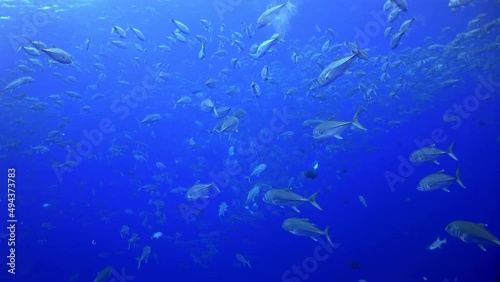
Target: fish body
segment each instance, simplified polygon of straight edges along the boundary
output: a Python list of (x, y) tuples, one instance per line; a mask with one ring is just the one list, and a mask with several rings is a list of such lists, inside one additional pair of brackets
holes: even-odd
[(449, 3), (449, 8), (456, 8), (463, 7), (468, 5), (475, 6), (473, 2), (473, 0), (450, 0)]
[(434, 250), (438, 248), (441, 248), (442, 245), (447, 243), (447, 242), (446, 238), (442, 240), (438, 237), (435, 242), (434, 242), (426, 248), (429, 250)]
[(251, 57), (257, 59), (263, 57), (280, 39), (281, 35), (280, 33), (276, 33), (268, 39), (264, 41), (258, 46), (256, 51), (254, 54), (250, 54)]
[(64, 64), (70, 64), (73, 62), (72, 57), (70, 54), (63, 50), (59, 48), (47, 48), (40, 50), (49, 56), (49, 57), (58, 62)]
[(407, 0), (391, 0), (395, 5), (403, 11), (408, 11), (408, 5), (406, 1)]
[(452, 151), (454, 147), (455, 143), (452, 143), (448, 149), (447, 151), (442, 150), (438, 148), (436, 148), (434, 144), (428, 147), (422, 148), (415, 151), (411, 153), (410, 157), (410, 161), (414, 162), (415, 163), (427, 162), (431, 161), (437, 164), (439, 164), (438, 159), (444, 155), (448, 155), (453, 159), (458, 161), (458, 159), (454, 154)]
[(319, 193), (319, 191), (316, 192), (308, 198), (303, 197), (293, 192), (292, 192), (290, 188), (285, 189), (273, 189), (268, 191), (264, 194), (263, 201), (270, 204), (282, 206), (290, 206), (294, 211), (301, 212), (297, 208), (297, 206), (303, 203), (308, 202), (321, 211), (323, 209), (317, 204), (316, 199)]
[(28, 77), (23, 77), (16, 79), (11, 82), (6, 86), (3, 89), (3, 91), (14, 89), (24, 84), (29, 83), (34, 81), (34, 78), (32, 77), (26, 76)]
[(446, 226), (445, 229), (451, 236), (461, 239), (463, 242), (477, 244), (481, 250), (486, 251), (484, 244), (493, 244), (500, 245), (500, 240), (491, 233), (486, 229), (487, 224), (475, 223), (467, 221), (453, 221)]
[(250, 268), (251, 268), (250, 262), (246, 259), (245, 259), (243, 255), (239, 253), (237, 253), (236, 256), (237, 260), (239, 261)]
[(140, 269), (141, 263), (142, 261), (146, 261), (144, 262), (147, 263), (147, 260), (151, 252), (151, 248), (148, 245), (143, 248), (143, 251), (140, 257), (135, 259), (138, 261), (138, 269)]
[(466, 189), (465, 185), (462, 182), (459, 177), (460, 167), (458, 167), (456, 173), (454, 177), (444, 174), (444, 171), (442, 170), (436, 173), (428, 175), (420, 180), (417, 189), (420, 191), (427, 191), (442, 190), (446, 192), (451, 192), (447, 189), (455, 180), (462, 188)]
[(92, 281), (97, 282), (103, 282), (108, 280), (108, 279), (111, 275), (113, 271), (113, 268), (111, 267), (106, 267), (98, 273), (97, 277)]
[(214, 188), (217, 193), (221, 193), (218, 187), (213, 183), (206, 184), (196, 183), (196, 184), (190, 187), (187, 192), (186, 197), (189, 200), (193, 200), (210, 198), (211, 193), (209, 192)]
[(185, 34), (190, 34), (190, 31), (188, 27), (184, 24), (183, 23), (173, 19), (171, 19), (171, 21), (176, 27), (179, 31)]
[(270, 24), (273, 19), (279, 12), (281, 10), (286, 7), (291, 8), (296, 7), (289, 1), (291, 0), (286, 0), (286, 2), (279, 5), (274, 6), (268, 9), (261, 14), (257, 20), (257, 28), (261, 28), (266, 26)]
[(348, 126), (353, 125), (357, 127), (362, 130), (368, 130), (358, 122), (358, 117), (362, 109), (358, 109), (358, 110), (351, 121), (343, 121), (329, 120), (322, 122), (316, 126), (313, 130), (313, 138), (317, 140), (323, 140), (328, 139), (332, 137), (339, 139), (344, 139), (341, 135), (342, 133)]
[(312, 90), (319, 87), (323, 87), (329, 84), (345, 73), (355, 58), (359, 56), (364, 59), (367, 59), (368, 57), (366, 53), (360, 49), (358, 43), (356, 43), (356, 48), (351, 55), (344, 57), (334, 61), (324, 68), (320, 74), (315, 85), (309, 90)]
[(315, 226), (314, 224), (310, 223), (308, 219), (293, 218), (289, 218), (284, 220), (282, 224), (282, 228), (286, 230), (295, 235), (301, 236), (305, 236), (309, 237), (315, 241), (317, 241), (317, 237), (323, 235), (327, 238), (328, 242), (334, 247), (335, 247), (329, 236), (329, 226), (326, 227), (324, 231)]

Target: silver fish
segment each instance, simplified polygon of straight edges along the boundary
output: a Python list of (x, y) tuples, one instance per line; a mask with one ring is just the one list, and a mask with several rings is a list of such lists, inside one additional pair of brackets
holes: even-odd
[(357, 111), (351, 121), (343, 121), (329, 120), (322, 122), (315, 127), (313, 131), (313, 138), (317, 140), (324, 140), (329, 138), (334, 137), (338, 139), (344, 139), (341, 135), (344, 130), (350, 125), (353, 125), (357, 127), (362, 130), (368, 130), (358, 122), (358, 117), (361, 111), (361, 108), (357, 110)]
[(318, 209), (321, 210), (323, 209), (317, 204), (316, 199), (319, 193), (319, 191), (316, 192), (308, 198), (305, 198), (293, 192), (292, 192), (290, 188), (284, 189), (273, 189), (268, 191), (264, 194), (263, 201), (270, 204), (282, 206), (291, 206), (291, 208), (297, 212), (301, 212), (297, 208), (297, 206), (303, 203), (308, 202), (310, 203)]
[(329, 236), (329, 226), (326, 227), (324, 231), (319, 229), (313, 224), (309, 222), (309, 219), (303, 218), (305, 219), (295, 218), (289, 218), (284, 220), (282, 224), (282, 228), (286, 230), (295, 235), (302, 236), (306, 236), (311, 238), (312, 240), (317, 241), (317, 237), (323, 235), (327, 238), (328, 241), (334, 248), (335, 246)]
[(436, 148), (434, 144), (428, 147), (422, 148), (415, 151), (411, 153), (410, 157), (410, 161), (414, 162), (415, 163), (426, 162), (431, 161), (437, 164), (439, 164), (438, 159), (442, 156), (447, 154), (448, 155), (453, 159), (458, 161), (458, 159), (454, 154), (452, 151), (456, 143), (452, 143), (449, 147), (447, 151), (444, 151), (438, 148)]
[(417, 189), (420, 191), (427, 191), (442, 190), (446, 192), (451, 192), (447, 189), (455, 180), (462, 188), (466, 189), (465, 185), (462, 182), (459, 177), (460, 171), (460, 167), (457, 167), (456, 173), (454, 177), (444, 174), (444, 169), (438, 172), (427, 176), (420, 180)]
[(486, 251), (485, 244), (492, 244), (500, 245), (500, 240), (492, 234), (486, 229), (487, 224), (475, 223), (467, 221), (453, 221), (446, 226), (445, 229), (449, 234), (462, 240), (463, 242), (477, 244), (481, 250)]

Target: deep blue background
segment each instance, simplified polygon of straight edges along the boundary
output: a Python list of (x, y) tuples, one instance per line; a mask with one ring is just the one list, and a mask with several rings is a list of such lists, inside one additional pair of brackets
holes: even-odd
[[(3, 258), (0, 281), (68, 281), (76, 273), (79, 281), (93, 281), (97, 272), (108, 266), (136, 277), (132, 281), (282, 281), (282, 274), (312, 255), (318, 244), (308, 238), (293, 236), (280, 227), (286, 217), (308, 218), (323, 230), (328, 224), (333, 241), (341, 245), (310, 274), (308, 281), (424, 281), (499, 281), (500, 248), (489, 245), (487, 253), (448, 235), (443, 228), (454, 219), (488, 223), (490, 232), (500, 235), (498, 178), (499, 164), (498, 88), (456, 130), (442, 120), (442, 113), (475, 92), (479, 75), (499, 81), (498, 62), (493, 72), (483, 72), (481, 63), (498, 61), (498, 52), (484, 52), (466, 62), (446, 62), (448, 78), (462, 78), (465, 82), (443, 90), (433, 86), (432, 76), (404, 77), (412, 85), (401, 91), (399, 101), (387, 97), (395, 81), (413, 67), (412, 48), (450, 42), (478, 14), (487, 13), (480, 25), (499, 17), (497, 1), (481, 2), (452, 14), (444, 1), (409, 1), (409, 10), (392, 24), (377, 21), (372, 13), (382, 14), (383, 1), (292, 1), (297, 7), (287, 23), (284, 41), (277, 44), (275, 53), (256, 61), (247, 56), (250, 45), (262, 42), (275, 32), (271, 26), (256, 30), (253, 38), (242, 39), (247, 48), (239, 54), (235, 46), (224, 46), (229, 53), (226, 58), (209, 60), (218, 47), (217, 39), (206, 44), (207, 60), (198, 60), (199, 44), (168, 43), (174, 27), (169, 21), (172, 17), (188, 25), (192, 33), (209, 37), (199, 21), (202, 17), (212, 22), (213, 33), (231, 37), (231, 32), (242, 32), (240, 23), (254, 24), (259, 15), (272, 4), (261, 1), (243, 1), (219, 17), (212, 1), (113, 1), (53, 1), (59, 5), (40, 9), (46, 2), (1, 1), (0, 59), (2, 86), (19, 77), (29, 75), (35, 78), (35, 82), (1, 94), (1, 141), (2, 170), (17, 168), (16, 276), (8, 275)], [(326, 103), (306, 96), (308, 81), (317, 77), (321, 70), (303, 56), (295, 66), (290, 58), (293, 50), (321, 52), (327, 27), (336, 31), (335, 44), (358, 39), (371, 58), (389, 56), (390, 62), (400, 59), (405, 63), (400, 69), (391, 69), (389, 82), (380, 82), (381, 66), (355, 61), (349, 70), (366, 72), (365, 77), (349, 73), (339, 78)], [(186, 221), (177, 206), (188, 203), (182, 193), (171, 193), (171, 189), (212, 181), (212, 175), (223, 170), (230, 146), (237, 148), (234, 156), (243, 170), (221, 187), (222, 193), (209, 201), (195, 221)], [(72, 54), (80, 69), (69, 66), (49, 67), (46, 55), (39, 56), (45, 69), (24, 75), (15, 65), (26, 64), (27, 55), (18, 49), (16, 38), (27, 32), (26, 22), (42, 21), (46, 15), (48, 20), (27, 36), (61, 48)], [(397, 173), (401, 157), (406, 160), (411, 152), (419, 148), (415, 141), (430, 138), (434, 129), (441, 128), (448, 138), (437, 147), (445, 149), (454, 141), (458, 162), (444, 155), (439, 164), (423, 163), (392, 190), (383, 176), (388, 172)], [(264, 204), (259, 195), (254, 216), (244, 208), (247, 193), (255, 183), (264, 182), (275, 188), (286, 188), (292, 176), (294, 189), (305, 197), (320, 189), (318, 201), (325, 211), (319, 211), (307, 203), (300, 206), (301, 213)], [(86, 139), (81, 130), (94, 130), (104, 118), (111, 119), (115, 132), (103, 135), (102, 142), (91, 148), (96, 159), (86, 159), (58, 180), (51, 165), (65, 161), (69, 149)], [(301, 129), (303, 120), (314, 118), (349, 120), (360, 105), (368, 109), (358, 119), (369, 130), (346, 129), (343, 140), (313, 141), (311, 129)], [(202, 99), (191, 94), (196, 89), (223, 105), (248, 111), (241, 119), (238, 132), (227, 134), (208, 133), (218, 121), (198, 108)], [(273, 119), (273, 109), (281, 112), (285, 109), (293, 116), (283, 130), (296, 132), (292, 139), (274, 138), (251, 161), (240, 151)], [(124, 117), (110, 105), (141, 85), (157, 62), (172, 77), (157, 86)], [(416, 191), (419, 179), (441, 169), (452, 176), (459, 165), (466, 191), (453, 182), (450, 193)], [(391, 25), (396, 31), (403, 21), (414, 16), (418, 18), (398, 48), (392, 52), (382, 30)], [(110, 24), (141, 29), (147, 41), (138, 41), (130, 30), (127, 34), (128, 49), (118, 49), (107, 43), (118, 36), (110, 35)], [(358, 93), (351, 97), (345, 94), (360, 83), (378, 85), (377, 94), (368, 104)], [(124, 223), (141, 238), (130, 251), (118, 232)], [(48, 104), (44, 111), (32, 111), (30, 100), (14, 98), (23, 92)], [(104, 63), (106, 78), (95, 91), (87, 88), (102, 73), (91, 65), (96, 62)], [(244, 103), (244, 99), (251, 98), (250, 83), (256, 77), (263, 94), (256, 102)], [(259, 162), (268, 164), (267, 170), (249, 183), (245, 178)], [(145, 245), (151, 245), (152, 255), (138, 270), (136, 260)], [(152, 201), (164, 201), (165, 224), (158, 223)], [(259, 72), (264, 64), (269, 65), (275, 84), (262, 83)], [(163, 120), (150, 126), (137, 123), (150, 113), (161, 113)], [(320, 164), (316, 180), (304, 179), (302, 172), (310, 168), (315, 160)], [(175, 101), (185, 94), (193, 98), (192, 106), (173, 108)], [(44, 141), (51, 129), (63, 132), (60, 144)], [(441, 250), (425, 250), (438, 236), (448, 240)], [(222, 220), (217, 216), (218, 206), (224, 201), (230, 206)], [(283, 90), (297, 86), (298, 94), (283, 101)], [(38, 154), (29, 148), (40, 144), (51, 148), (49, 153)], [(236, 84), (242, 92), (230, 98), (223, 91)], [(235, 259), (239, 252), (252, 263), (250, 270)], [(113, 156), (109, 149), (112, 145), (123, 146), (123, 156)], [(343, 53), (330, 51), (321, 57), (327, 63)], [(77, 82), (64, 82), (53, 73), (76, 76)], [(214, 90), (202, 85), (210, 76), (219, 82)], [(47, 95), (60, 94), (65, 106), (57, 106)], [(134, 149), (146, 154), (147, 163), (134, 160)], [(71, 90), (79, 92), (83, 99), (72, 99), (61, 92)], [(156, 191), (138, 190), (139, 185), (158, 183)], [(243, 67), (232, 70), (230, 58), (239, 57)], [(218, 73), (225, 67), (232, 71), (225, 83)], [(169, 180), (157, 182), (151, 176), (165, 172)], [(146, 56), (133, 48), (132, 42), (148, 49)], [(149, 238), (156, 230), (165, 233), (160, 241)], [(1, 258), (7, 255), (6, 239), (1, 239)], [(79, 49), (88, 37), (92, 42), (89, 51)], [(171, 46), (171, 53), (154, 48), (162, 44)], [(59, 127), (63, 116), (73, 120), (65, 127)], [(366, 197), (368, 210), (359, 203), (358, 195)], [(163, 172), (154, 166), (159, 160), (168, 167)], [(92, 113), (81, 113), (83, 105), (91, 105)], [(198, 145), (194, 149), (185, 141), (192, 137)], [(128, 80), (131, 86), (119, 86), (116, 80)], [(133, 57), (140, 57), (140, 67), (132, 66)], [(333, 144), (341, 147), (331, 152), (324, 147)], [(203, 261), (203, 266), (194, 262), (191, 253)], [(360, 31), (374, 34), (364, 41)], [(105, 95), (100, 101), (91, 99), (97, 93)], [(41, 226), (47, 222), (55, 227), (51, 231)], [(102, 52), (107, 56), (98, 60), (92, 56)], [(357, 262), (361, 267), (354, 270), (349, 262)], [(449, 33), (440, 32), (446, 26), (453, 27)], [(6, 195), (0, 203), (7, 210)], [(205, 163), (198, 171), (192, 165)], [(418, 95), (431, 97), (423, 102)], [(391, 126), (390, 121), (400, 121), (399, 125)], [(124, 214), (128, 208), (136, 215)], [(218, 31), (223, 21), (226, 30)], [(470, 51), (483, 47), (471, 45)], [(441, 55), (429, 50), (429, 56)]]

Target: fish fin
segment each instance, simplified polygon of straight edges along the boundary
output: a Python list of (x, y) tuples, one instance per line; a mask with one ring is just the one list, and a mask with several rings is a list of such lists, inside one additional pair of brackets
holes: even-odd
[(458, 160), (458, 159), (454, 154), (452, 151), (455, 145), (455, 142), (453, 142), (448, 149), (447, 152), (448, 155), (455, 160), (459, 161)]
[(296, 206), (292, 206), (292, 209), (299, 213), (301, 212), (297, 209), (297, 207)]
[(441, 164), (436, 160), (435, 160), (432, 162), (438, 165)]
[(337, 134), (338, 135), (334, 135), (335, 138), (341, 140), (343, 139), (343, 137)]
[(368, 55), (362, 50), (359, 48), (359, 44), (357, 40), (356, 42), (356, 48), (355, 53), (356, 55), (360, 55), (362, 59), (366, 60), (367, 58), (368, 60)]
[(451, 191), (449, 189), (445, 188), (442, 189), (442, 190), (449, 193)]
[(330, 236), (329, 235), (329, 226), (327, 226), (324, 231), (324, 235), (327, 239), (330, 244), (335, 248), (335, 246), (331, 240)]
[(318, 191), (316, 192), (308, 198), (308, 200), (313, 206), (322, 211), (322, 209), (318, 204), (316, 201), (316, 197), (317, 197), (320, 191)]
[(310, 236), (311, 239), (315, 241), (318, 241), (317, 238)]
[(492, 241), (498, 245), (500, 245), (500, 240), (497, 239), (497, 240)]
[(362, 108), (358, 108), (358, 109), (355, 114), (352, 120), (352, 124), (362, 130), (366, 130), (364, 131), (368, 130), (362, 125), (358, 122), (358, 117), (362, 110)]
[(141, 263), (141, 259), (139, 258), (135, 258), (138, 262), (138, 269), (140, 269)]
[(444, 173), (444, 170), (439, 170), (441, 171), (436, 172), (436, 174), (440, 174)]
[(482, 251), (486, 252), (487, 251), (485, 247), (481, 244), (478, 244), (478, 246)]
[(460, 167), (458, 167), (455, 175), (455, 179), (460, 186), (465, 189), (466, 189), (465, 185), (464, 185), (459, 176), (460, 172)]

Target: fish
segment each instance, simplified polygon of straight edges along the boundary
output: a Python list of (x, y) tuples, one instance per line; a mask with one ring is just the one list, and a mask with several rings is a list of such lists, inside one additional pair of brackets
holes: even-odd
[(435, 144), (431, 145), (430, 146), (413, 151), (410, 156), (410, 161), (416, 163), (426, 162), (431, 161), (435, 163), (435, 164), (439, 164), (438, 159), (444, 155), (448, 155), (453, 159), (457, 161), (458, 161), (458, 159), (454, 153), (452, 151), (455, 145), (455, 142), (453, 142), (446, 151), (444, 151), (440, 149), (435, 147)]
[(308, 90), (313, 90), (317, 88), (326, 86), (331, 83), (347, 71), (347, 70), (352, 63), (355, 57), (359, 57), (363, 59), (367, 59), (368, 57), (366, 53), (359, 48), (358, 42), (356, 42), (356, 47), (352, 54), (339, 59), (334, 61), (324, 68), (317, 79), (316, 83)]
[(255, 167), (250, 175), (251, 176), (244, 177), (247, 178), (249, 182), (250, 180), (250, 178), (255, 175), (255, 176), (259, 177), (262, 172), (267, 168), (267, 165), (265, 163), (261, 163)]
[(425, 248), (428, 250), (434, 250), (438, 248), (441, 248), (442, 245), (447, 243), (447, 241), (445, 237), (442, 241), (438, 236), (436, 240), (436, 241), (431, 244), (427, 247)]
[(106, 267), (98, 273), (97, 277), (92, 281), (97, 282), (103, 282), (108, 280), (108, 279), (111, 275), (113, 271), (113, 268), (111, 267)]
[(24, 77), (21, 77), (12, 81), (8, 85), (4, 87), (2, 91), (11, 90), (20, 87), (21, 85), (35, 81), (36, 80), (32, 77), (28, 76)]
[(245, 259), (243, 255), (239, 253), (237, 253), (236, 256), (237, 260), (239, 261), (250, 268), (252, 268), (249, 261), (246, 259)]
[(310, 220), (306, 218), (300, 219), (302, 218), (286, 218), (282, 224), (282, 228), (286, 230), (295, 235), (302, 236), (309, 236), (312, 240), (317, 241), (317, 237), (322, 235), (326, 237), (329, 243), (334, 247), (337, 247), (333, 243), (329, 235), (329, 226), (326, 227), (324, 231), (319, 229), (313, 224), (308, 221)]
[(171, 19), (171, 21), (176, 27), (179, 31), (185, 34), (190, 34), (190, 31), (188, 27), (184, 24), (183, 23), (173, 19)]
[[(222, 133), (227, 132), (225, 133), (230, 133), (233, 131), (237, 131), (237, 128), (239, 124), (239, 120), (238, 118), (234, 116), (230, 116), (218, 123), (215, 127), (210, 133), (214, 132)], [(215, 116), (219, 116), (218, 112), (214, 110)]]
[(223, 202), (219, 205), (218, 214), (219, 217), (224, 216), (228, 206), (226, 202)]
[(126, 31), (124, 30), (120, 27), (115, 25), (110, 25), (112, 26), (111, 33), (112, 35), (114, 31), (115, 32), (119, 35), (119, 37), (123, 39), (126, 38)]
[(162, 117), (158, 114), (149, 114), (151, 115), (147, 115), (142, 121), (139, 122), (142, 124), (149, 124), (147, 125), (158, 122), (161, 118)]
[(408, 5), (406, 1), (407, 0), (391, 0), (395, 5), (403, 11), (408, 11)]
[(270, 24), (271, 22), (281, 9), (286, 8), (295, 8), (295, 4), (294, 6), (290, 1), (291, 0), (286, 0), (286, 2), (269, 8), (261, 14), (257, 20), (257, 28), (261, 28), (266, 26)]
[(475, 6), (473, 2), (473, 0), (450, 0), (449, 3), (449, 8), (455, 8), (464, 7), (469, 5), (474, 7)]
[(282, 35), (280, 33), (276, 33), (273, 35), (268, 39), (262, 42), (257, 48), (256, 52), (250, 55), (252, 58), (257, 59), (261, 58), (279, 41)]
[(70, 64), (74, 61), (73, 60), (71, 55), (65, 51), (59, 48), (46, 48), (44, 49), (40, 50), (46, 54), (51, 58), (56, 61), (63, 64)]
[(186, 197), (189, 200), (193, 200), (210, 198), (211, 194), (210, 192), (212, 188), (213, 190), (214, 188), (217, 193), (216, 194), (220, 193), (220, 191), (218, 187), (213, 182), (208, 184), (197, 183), (190, 187), (187, 192)]
[(390, 47), (391, 49), (395, 49), (399, 44), (403, 35), (406, 34), (407, 31), (405, 30), (395, 33), (391, 38), (390, 43)]
[(465, 185), (462, 182), (459, 177), (460, 167), (457, 167), (456, 173), (454, 177), (444, 174), (444, 170), (441, 170), (436, 173), (428, 175), (421, 179), (418, 185), (417, 190), (422, 191), (427, 191), (442, 190), (446, 192), (451, 192), (447, 189), (455, 180), (462, 188), (466, 189)]
[(146, 261), (144, 262), (147, 263), (147, 260), (151, 252), (151, 250), (150, 246), (146, 245), (143, 249), (141, 256), (138, 258), (135, 259), (138, 261), (138, 269), (140, 269), (141, 263), (142, 261)]
[(151, 239), (158, 239), (163, 236), (163, 233), (159, 231), (160, 232), (156, 232), (152, 235)]
[(258, 195), (260, 191), (260, 185), (254, 185), (250, 191), (248, 192), (247, 196), (246, 203), (253, 202), (254, 200)]
[(130, 27), (126, 30), (132, 30), (135, 35), (139, 40), (144, 41), (145, 41), (145, 37), (143, 33), (139, 30), (136, 28)]
[(366, 199), (361, 195), (359, 195), (358, 198), (362, 204), (365, 208), (368, 208), (366, 201)]
[(344, 130), (350, 125), (353, 125), (362, 130), (366, 131), (367, 129), (362, 125), (358, 121), (358, 117), (361, 111), (361, 108), (359, 108), (351, 121), (337, 121), (332, 119), (322, 122), (316, 126), (313, 130), (313, 138), (317, 140), (323, 140), (328, 139), (332, 137), (339, 139), (344, 139), (341, 135)]
[(305, 198), (293, 192), (292, 192), (290, 188), (283, 189), (273, 189), (266, 192), (263, 197), (263, 201), (270, 204), (282, 206), (291, 206), (292, 209), (300, 213), (297, 206), (303, 203), (308, 202), (318, 209), (322, 211), (323, 209), (317, 204), (316, 199), (319, 194), (319, 191), (316, 192), (308, 198)]
[(492, 234), (486, 229), (487, 224), (468, 222), (470, 221), (453, 221), (446, 226), (445, 229), (451, 236), (461, 239), (464, 242), (469, 243), (476, 244), (481, 250), (486, 251), (485, 244), (493, 244), (500, 245), (500, 240)]

